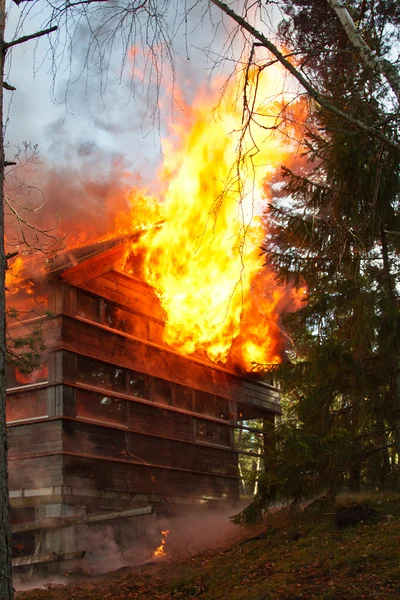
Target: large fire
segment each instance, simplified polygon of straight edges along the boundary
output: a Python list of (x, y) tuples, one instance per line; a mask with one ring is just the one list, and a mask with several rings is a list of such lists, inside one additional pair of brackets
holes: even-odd
[(156, 289), (167, 315), (165, 339), (168, 344), (184, 354), (201, 353), (216, 363), (227, 363), (248, 371), (262, 369), (267, 365), (279, 362), (283, 336), (278, 327), (280, 313), (292, 303), (292, 291), (276, 285), (273, 273), (264, 267), (264, 259), (259, 250), (265, 235), (265, 226), (260, 216), (268, 201), (268, 183), (294, 149), (277, 129), (278, 121), (276, 115), (282, 112), (282, 99), (277, 100), (276, 90), (282, 85), (278, 70), (270, 70), (257, 80), (259, 102), (254, 107), (257, 123), (243, 124), (243, 110), (236, 96), (242, 82), (239, 78), (227, 89), (216, 113), (212, 109), (218, 102), (217, 94), (200, 94), (193, 105), (184, 109), (184, 118), (172, 126), (173, 142), (165, 141), (165, 160), (162, 173), (165, 189), (160, 207), (162, 226), (149, 229), (132, 249), (132, 253), (143, 256), (143, 274), (146, 281)]
[[(216, 363), (244, 371), (263, 370), (268, 365), (280, 362), (283, 336), (278, 324), (283, 310), (294, 310), (302, 293), (276, 284), (273, 272), (266, 268), (260, 250), (265, 234), (265, 220), (262, 215), (268, 205), (271, 185), (280, 166), (288, 161), (293, 151), (294, 126), (288, 124), (283, 135), (283, 106), (285, 100), (279, 91), (283, 86), (281, 71), (269, 67), (256, 80), (247, 74), (246, 93), (250, 95), (250, 87), (257, 88), (257, 101), (253, 107), (254, 122), (250, 121), (241, 101), (244, 83), (243, 74), (230, 82), (220, 102), (220, 89), (201, 92), (189, 107), (181, 100), (182, 113), (171, 126), (171, 137), (163, 142), (164, 160), (159, 179), (162, 189), (158, 197), (136, 188), (127, 193), (131, 211), (116, 211), (114, 223), (106, 237), (124, 234), (142, 228), (144, 233), (127, 251), (122, 268), (129, 273), (134, 263), (136, 273), (139, 265), (142, 277), (155, 289), (166, 314), (165, 342), (181, 353), (199, 355)], [(89, 238), (79, 231), (75, 238), (83, 245)]]

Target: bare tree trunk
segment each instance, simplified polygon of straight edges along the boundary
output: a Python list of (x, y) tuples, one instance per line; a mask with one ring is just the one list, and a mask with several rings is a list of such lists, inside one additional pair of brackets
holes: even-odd
[[(395, 445), (399, 459), (400, 455), (400, 370), (399, 361), (397, 356), (392, 356), (392, 395), (392, 406), (393, 418), (392, 422), (395, 432)], [(389, 257), (389, 251), (386, 231), (383, 223), (381, 223), (381, 249), (383, 264), (383, 272), (384, 278), (383, 282), (387, 295), (390, 300), (393, 307), (397, 307), (397, 299), (393, 277), (391, 271), (391, 267)]]
[(340, 0), (327, 0), (328, 3), (335, 12), (339, 19), (348, 37), (354, 48), (358, 51), (364, 62), (372, 69), (380, 73), (384, 76), (391, 87), (397, 98), (400, 103), (400, 77), (397, 68), (389, 61), (376, 55), (369, 47), (360, 33), (345, 6)]
[(385, 430), (386, 428), (386, 424), (382, 414), (381, 406), (384, 400), (377, 394), (376, 409), (376, 425), (377, 431), (383, 432), (382, 433), (379, 438), (379, 444), (382, 448), (382, 457), (379, 474), (379, 482), (381, 490), (385, 490), (388, 488), (392, 473), (392, 468), (390, 460), (388, 444), (388, 434)]
[(0, 205), (0, 600), (9, 600), (13, 598), (12, 574), (11, 569), (11, 547), (9, 513), (9, 505), (7, 457), (6, 408), (6, 364), (5, 283), (6, 260), (4, 242), (4, 198), (3, 194), (4, 172), (4, 143), (3, 120), (3, 87), (5, 47), (4, 34), (6, 13), (5, 8), (5, 0), (0, 0), (0, 42), (1, 46), (0, 59), (0, 70), (1, 74), (0, 89)]

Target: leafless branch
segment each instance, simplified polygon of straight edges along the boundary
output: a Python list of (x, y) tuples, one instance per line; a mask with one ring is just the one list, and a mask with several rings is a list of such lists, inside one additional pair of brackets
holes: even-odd
[(265, 35), (260, 32), (241, 16), (236, 13), (226, 4), (218, 0), (209, 0), (231, 18), (243, 29), (249, 33), (263, 45), (266, 49), (270, 51), (285, 68), (302, 86), (313, 99), (325, 109), (341, 118), (359, 130), (364, 132), (382, 141), (386, 145), (400, 152), (400, 145), (392, 140), (379, 130), (366, 124), (349, 114), (344, 112), (330, 103), (329, 99), (322, 95), (299, 71), (279, 50)]
[[(25, 251), (34, 252), (50, 255), (64, 246), (64, 236), (58, 236), (58, 229), (60, 222), (59, 216), (55, 214), (56, 222), (50, 226), (44, 227), (38, 220), (36, 216), (45, 204), (42, 192), (35, 187), (26, 182), (25, 178), (28, 167), (35, 166), (39, 163), (37, 147), (26, 143), (17, 148), (14, 161), (8, 165), (14, 167), (7, 172), (4, 194), (5, 217), (7, 229), (6, 245), (8, 248), (25, 246)], [(40, 193), (39, 202), (35, 197), (34, 202), (28, 198), (31, 192)]]
[(3, 88), (9, 91), (16, 91), (16, 88), (13, 86), (9, 84), (5, 81), (3, 81)]
[(23, 36), (17, 39), (10, 42), (5, 42), (3, 46), (3, 51), (6, 52), (10, 48), (19, 44), (21, 44), (33, 39), (35, 39), (49, 34), (57, 30), (58, 28), (56, 25), (51, 27), (29, 35)]

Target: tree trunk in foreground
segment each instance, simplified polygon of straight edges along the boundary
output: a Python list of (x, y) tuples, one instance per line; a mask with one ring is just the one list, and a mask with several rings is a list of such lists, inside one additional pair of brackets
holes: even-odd
[(4, 172), (4, 147), (3, 124), (3, 94), (4, 60), (5, 53), (4, 48), (5, 11), (5, 0), (0, 0), (0, 42), (1, 46), (0, 59), (0, 71), (1, 75), (0, 84), (0, 600), (12, 600), (13, 596), (11, 565), (11, 548), (9, 514), (9, 503), (7, 461), (6, 407), (6, 352), (5, 317), (5, 280), (6, 260), (4, 244), (4, 198), (3, 194)]

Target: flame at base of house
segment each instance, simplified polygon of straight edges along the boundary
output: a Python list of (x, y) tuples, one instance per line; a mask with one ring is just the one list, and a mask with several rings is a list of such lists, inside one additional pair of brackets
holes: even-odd
[(153, 557), (158, 558), (167, 556), (167, 553), (165, 549), (166, 541), (167, 537), (169, 533), (169, 530), (163, 530), (165, 531), (161, 531), (162, 539), (161, 538), (161, 543), (153, 553)]

